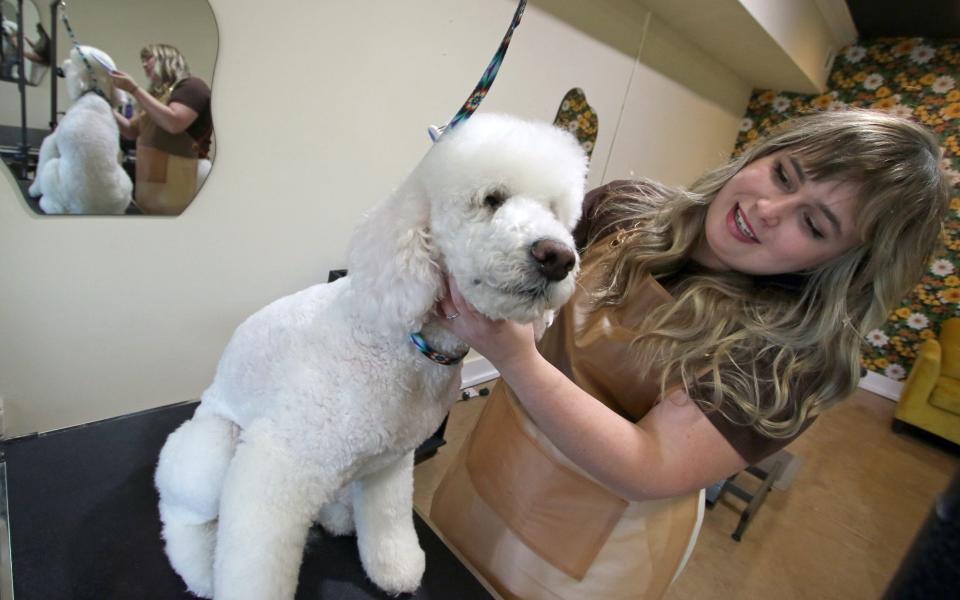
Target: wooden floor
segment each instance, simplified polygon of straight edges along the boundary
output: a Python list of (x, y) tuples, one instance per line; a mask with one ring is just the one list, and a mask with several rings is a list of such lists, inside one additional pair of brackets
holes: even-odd
[[(933, 444), (911, 435), (891, 433), (890, 426), (895, 403), (860, 389), (853, 397), (831, 410), (787, 449), (800, 460), (800, 467), (786, 490), (773, 489), (739, 544), (731, 538), (743, 503), (735, 498), (724, 500), (706, 514), (697, 546), (683, 574), (667, 594), (667, 600), (706, 598), (749, 600), (840, 599), (875, 599), (881, 596), (938, 494), (943, 491), (960, 464), (956, 448)], [(443, 472), (476, 420), (485, 398), (480, 397), (455, 404), (447, 429), (447, 446), (415, 468), (415, 503), (422, 515), (429, 514), (429, 502)], [(754, 483), (747, 475), (743, 482)]]

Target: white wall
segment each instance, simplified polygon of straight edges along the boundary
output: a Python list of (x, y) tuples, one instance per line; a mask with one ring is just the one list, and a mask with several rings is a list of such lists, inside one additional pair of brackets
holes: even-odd
[[(33, 214), (20, 199), (12, 176), (4, 170), (0, 183), (0, 393), (5, 397), (8, 435), (42, 431), (197, 397), (212, 377), (216, 362), (231, 332), (244, 317), (271, 300), (324, 279), (329, 269), (342, 267), (348, 235), (363, 211), (381, 198), (414, 166), (429, 146), (425, 126), (449, 120), (473, 87), (504, 32), (515, 7), (513, 0), (373, 2), (276, 0), (268, 5), (250, 0), (213, 0), (220, 36), (220, 53), (212, 86), (219, 152), (211, 176), (190, 208), (181, 217), (46, 217)], [(543, 0), (530, 4), (483, 111), (507, 111), (550, 121), (562, 96), (570, 87), (581, 86), (600, 116), (600, 134), (590, 177), (591, 185), (630, 172), (678, 183), (721, 161), (731, 148), (750, 88), (652, 20), (644, 43), (648, 12), (632, 0), (599, 0), (588, 4)], [(688, 84), (689, 73), (709, 74), (707, 83)]]
[[(83, 0), (83, 2), (68, 2), (68, 18), (80, 44), (96, 46), (109, 54), (120, 70), (128, 72), (143, 85), (147, 84), (140, 63), (140, 49), (150, 43), (166, 43), (176, 46), (188, 60), (193, 74), (209, 82), (212, 78), (217, 54), (218, 38), (217, 24), (210, 6), (205, 0)], [(50, 118), (50, 78), (56, 75), (51, 68), (37, 87), (27, 87), (27, 127), (47, 130)], [(20, 126), (19, 96), (16, 84), (0, 81), (0, 125)], [(58, 21), (57, 65), (68, 57), (72, 44), (64, 25)], [(35, 0), (41, 21), (47, 32), (51, 34), (49, 0)], [(63, 111), (69, 104), (62, 78), (58, 83), (58, 110)], [(36, 37), (34, 31), (24, 31), (32, 40)]]

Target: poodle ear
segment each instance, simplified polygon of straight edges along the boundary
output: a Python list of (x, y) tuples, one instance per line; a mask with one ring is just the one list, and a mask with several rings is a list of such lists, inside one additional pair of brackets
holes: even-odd
[(353, 293), (361, 295), (355, 299), (365, 312), (365, 321), (383, 329), (402, 329), (406, 333), (418, 331), (429, 318), (435, 303), (443, 289), (443, 273), (432, 244), (429, 228), (430, 207), (424, 191), (416, 182), (416, 177), (410, 177), (398, 190), (370, 211), (355, 231), (350, 242), (348, 268)]

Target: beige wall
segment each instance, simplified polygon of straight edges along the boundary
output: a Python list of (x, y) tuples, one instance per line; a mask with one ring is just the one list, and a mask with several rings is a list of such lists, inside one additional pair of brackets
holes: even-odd
[[(342, 267), (348, 235), (363, 211), (381, 198), (417, 163), (428, 147), (426, 125), (445, 122), (466, 98), (500, 40), (515, 6), (512, 0), (329, 2), (213, 0), (221, 41), (213, 89), (219, 152), (211, 176), (192, 206), (179, 218), (89, 217), (41, 217), (23, 205), (7, 170), (0, 177), (0, 393), (6, 398), (7, 434), (41, 431), (197, 397), (209, 382), (222, 349), (237, 323), (268, 301), (324, 279), (329, 269)], [(599, 114), (600, 134), (590, 177), (591, 185), (632, 172), (680, 184), (723, 159), (732, 147), (750, 88), (656, 21), (633, 0), (599, 0), (588, 4), (543, 0), (530, 4), (483, 111), (506, 111), (549, 121), (566, 89), (581, 86)]]
[[(143, 85), (147, 83), (140, 64), (139, 54), (142, 47), (150, 43), (167, 43), (176, 46), (188, 60), (193, 74), (207, 81), (212, 79), (218, 44), (217, 24), (210, 6), (205, 0), (85, 0), (81, 2), (68, 2), (68, 18), (80, 44), (98, 47), (112, 57), (120, 70), (128, 72)], [(30, 128), (47, 129), (50, 115), (50, 93), (49, 82), (53, 72), (49, 70), (39, 86), (27, 88), (27, 121)], [(19, 98), (16, 83), (0, 82), (0, 125), (20, 126)], [(63, 24), (58, 22), (57, 65), (68, 57), (72, 43)], [(35, 0), (41, 20), (47, 32), (51, 32), (49, 0)], [(63, 111), (69, 105), (62, 79), (58, 83), (58, 110)], [(36, 32), (24, 32), (33, 39)]]
[(612, 151), (605, 167), (604, 181), (638, 177), (651, 177), (668, 184), (687, 185), (709, 167), (719, 165), (728, 157), (752, 89), (731, 72), (680, 36), (661, 20), (654, 15), (650, 20), (640, 54), (640, 60), (635, 64)]
[(807, 77), (812, 85), (811, 91), (822, 92), (826, 87), (834, 53), (842, 44), (832, 38), (834, 34), (824, 17), (816, 1), (778, 0), (739, 0), (757, 22), (761, 25)]

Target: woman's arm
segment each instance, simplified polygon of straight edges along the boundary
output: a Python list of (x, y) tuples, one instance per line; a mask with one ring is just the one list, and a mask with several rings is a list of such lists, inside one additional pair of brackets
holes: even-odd
[(139, 134), (139, 127), (140, 113), (138, 113), (129, 119), (126, 118), (115, 110), (113, 113), (119, 127), (121, 135), (126, 138), (133, 140), (137, 138)]
[(593, 477), (626, 499), (637, 500), (675, 496), (705, 487), (746, 467), (744, 460), (695, 404), (681, 392), (674, 393), (662, 401), (636, 424), (624, 419), (578, 387), (542, 357), (535, 347), (532, 328), (507, 321), (492, 321), (475, 312), (463, 298), (451, 279), (449, 295), (440, 302), (440, 310), (445, 314), (460, 314), (455, 320), (441, 319), (442, 323), (491, 361), (541, 430), (567, 457)]
[(139, 103), (142, 109), (162, 128), (172, 134), (182, 133), (197, 119), (198, 113), (184, 104), (177, 102), (172, 102), (168, 105), (163, 104), (138, 85), (128, 74), (115, 70), (111, 75), (115, 86), (131, 94)]

